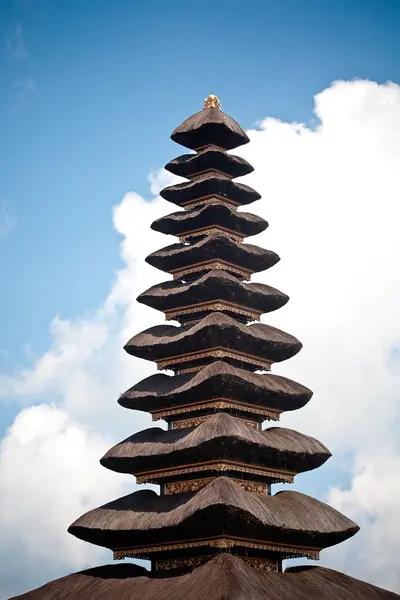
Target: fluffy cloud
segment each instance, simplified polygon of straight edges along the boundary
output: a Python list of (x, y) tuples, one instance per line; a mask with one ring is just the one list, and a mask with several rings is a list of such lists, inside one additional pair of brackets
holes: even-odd
[[(314, 435), (329, 445), (338, 464), (348, 471), (349, 485), (324, 490), (329, 502), (362, 524), (362, 532), (351, 541), (327, 553), (325, 562), (354, 575), (400, 591), (393, 557), (400, 552), (400, 543), (395, 534), (400, 500), (400, 479), (395, 475), (400, 456), (395, 430), (399, 415), (399, 358), (400, 322), (397, 318), (400, 249), (397, 238), (399, 184), (397, 170), (400, 153), (400, 87), (394, 84), (381, 85), (365, 81), (337, 82), (315, 97), (316, 127), (265, 119), (249, 133), (252, 143), (239, 150), (257, 169), (245, 181), (260, 191), (264, 199), (249, 209), (265, 217), (272, 225), (253, 242), (277, 251), (283, 260), (276, 267), (254, 279), (279, 287), (293, 299), (286, 307), (264, 320), (297, 335), (306, 346), (296, 358), (273, 369), (311, 387), (316, 394), (308, 406), (296, 414), (283, 416), (283, 424)], [(129, 413), (124, 419), (114, 402), (119, 393), (154, 370), (152, 366), (124, 355), (120, 347), (133, 333), (162, 320), (158, 314), (135, 303), (137, 294), (164, 277), (144, 263), (145, 255), (169, 243), (165, 237), (149, 231), (150, 222), (173, 208), (157, 196), (150, 202), (130, 192), (114, 210), (114, 226), (123, 236), (121, 251), (125, 263), (103, 305), (88, 318), (72, 322), (57, 318), (52, 322), (53, 345), (32, 367), (0, 378), (0, 394), (29, 405), (42, 397), (55, 404), (23, 409), (3, 442), (0, 466), (0, 480), (11, 479), (3, 493), (5, 506), (16, 506), (23, 517), (7, 522), (4, 530), (17, 541), (25, 564), (32, 565), (39, 559), (45, 578), (58, 548), (59, 568), (70, 569), (98, 559), (97, 551), (70, 540), (64, 531), (66, 523), (102, 500), (114, 498), (126, 484), (118, 474), (97, 475), (97, 461), (109, 443), (110, 430), (114, 441), (149, 424), (148, 416)], [(28, 471), (28, 487), (35, 489), (27, 507), (19, 481), (8, 473)], [(152, 194), (171, 180), (164, 171), (151, 177)], [(47, 546), (39, 548), (34, 542), (37, 524), (28, 525), (36, 514)], [(64, 498), (57, 526), (57, 512), (50, 509)], [(41, 470), (39, 486), (29, 475)], [(0, 526), (8, 518), (5, 510), (0, 511)], [(79, 544), (79, 551), (71, 550), (71, 543)]]

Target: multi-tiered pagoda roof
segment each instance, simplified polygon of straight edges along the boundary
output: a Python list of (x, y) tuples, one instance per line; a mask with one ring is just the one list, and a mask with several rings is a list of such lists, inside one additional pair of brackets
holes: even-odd
[(115, 559), (138, 558), (150, 560), (151, 571), (132, 564), (100, 567), (73, 574), (19, 597), (28, 600), (103, 599), (129, 600), (226, 600), (392, 599), (400, 597), (329, 569), (305, 566), (282, 570), (282, 561), (288, 557), (317, 559), (322, 550), (348, 539), (358, 531), (358, 526), (332, 507), (291, 489), (273, 494), (270, 487), (276, 483), (292, 483), (296, 475), (320, 467), (330, 456), (329, 450), (316, 439), (284, 427), (263, 427), (264, 420), (278, 421), (282, 412), (300, 409), (311, 399), (312, 391), (300, 384), (269, 372), (274, 363), (287, 360), (300, 351), (301, 343), (291, 334), (260, 322), (261, 316), (282, 307), (289, 299), (286, 294), (265, 284), (249, 281), (253, 274), (270, 268), (279, 261), (278, 254), (243, 241), (267, 228), (267, 221), (239, 209), (261, 198), (251, 187), (232, 180), (253, 170), (249, 162), (228, 152), (250, 140), (239, 124), (221, 111), (217, 97), (209, 96), (203, 110), (186, 120), (171, 136), (174, 141), (194, 151), (170, 161), (165, 168), (188, 181), (164, 188), (160, 196), (183, 209), (153, 222), (152, 229), (178, 237), (179, 242), (152, 253), (146, 262), (173, 277), (143, 292), (137, 300), (165, 314), (165, 320), (175, 322), (155, 326), (133, 336), (125, 345), (127, 353), (156, 363), (157, 368), (173, 374), (156, 373), (133, 386), (119, 397), (119, 404), (127, 409), (151, 412), (154, 421), (165, 419), (169, 428), (153, 427), (137, 433), (112, 447), (100, 461), (105, 468), (135, 476), (138, 483), (159, 484), (160, 493), (148, 489), (136, 491), (85, 513), (68, 528), (75, 537), (112, 550)]

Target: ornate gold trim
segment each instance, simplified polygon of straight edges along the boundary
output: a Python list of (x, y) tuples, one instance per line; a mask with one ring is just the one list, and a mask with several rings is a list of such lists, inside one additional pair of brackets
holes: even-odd
[(230, 272), (246, 280), (250, 280), (252, 272), (246, 269), (241, 268), (223, 260), (216, 260), (210, 259), (210, 260), (183, 268), (184, 269), (172, 270), (170, 271), (174, 280), (183, 278), (184, 276), (199, 272), (217, 269)]
[(190, 210), (198, 206), (201, 206), (205, 204), (216, 204), (224, 203), (230, 206), (233, 210), (237, 210), (240, 205), (240, 203), (233, 200), (224, 196), (217, 194), (210, 195), (194, 199), (181, 203), (182, 208), (185, 210)]
[(164, 311), (166, 320), (174, 320), (183, 315), (208, 311), (218, 311), (220, 312), (225, 310), (240, 315), (242, 315), (258, 322), (263, 311), (247, 308), (232, 302), (217, 299), (210, 301), (191, 305), (187, 305), (180, 308), (168, 309)]
[(203, 564), (212, 558), (212, 554), (208, 556), (194, 557), (178, 559), (173, 559), (157, 561), (155, 563), (157, 571), (166, 571), (178, 569), (191, 568), (195, 568)]
[(206, 402), (181, 405), (177, 408), (171, 408), (167, 410), (163, 409), (162, 410), (152, 411), (152, 420), (155, 421), (173, 416), (202, 410), (213, 409), (223, 410), (226, 409), (233, 409), (258, 415), (263, 417), (268, 420), (279, 421), (281, 411), (270, 409), (265, 409), (249, 404), (242, 403), (224, 398), (215, 398)]
[(161, 479), (169, 477), (181, 476), (194, 473), (200, 473), (210, 471), (214, 471), (218, 473), (231, 472), (238, 472), (257, 476), (263, 478), (268, 478), (283, 482), (293, 483), (294, 477), (296, 473), (288, 471), (282, 471), (275, 469), (259, 467), (250, 467), (246, 464), (228, 461), (214, 461), (202, 463), (183, 465), (177, 468), (161, 469), (157, 471), (136, 473), (136, 480), (138, 484), (145, 483), (156, 483)]
[[(173, 482), (164, 484), (164, 495), (170, 495), (180, 493), (194, 492), (209, 484), (214, 479), (214, 477), (201, 479), (189, 480), (178, 482)], [(247, 491), (255, 493), (264, 494), (267, 492), (267, 484), (235, 478), (234, 481), (244, 489)]]
[[(156, 570), (159, 571), (189, 568), (195, 568), (207, 562), (216, 555), (208, 555), (206, 556), (199, 556), (187, 558), (156, 561)], [(241, 559), (255, 569), (267, 572), (277, 572), (279, 569), (278, 565), (280, 561), (269, 558), (265, 558), (245, 557), (239, 556)]]
[(218, 169), (212, 168), (208, 168), (210, 169), (205, 169), (202, 171), (195, 172), (191, 174), (188, 177), (188, 179), (193, 180), (198, 178), (206, 174), (210, 173), (211, 175), (215, 173), (217, 175), (221, 175), (230, 180), (234, 179), (235, 177), (228, 173), (226, 173)]
[[(261, 359), (252, 355), (243, 353), (239, 351), (218, 347), (217, 347), (202, 351), (183, 354), (179, 356), (173, 356), (157, 361), (157, 366), (158, 370), (167, 369), (173, 369), (172, 365), (177, 365), (191, 361), (198, 361), (207, 358), (229, 358), (258, 367), (260, 369), (267, 371), (271, 370), (272, 361)], [(180, 375), (181, 374), (197, 370), (204, 367), (203, 365), (202, 365), (180, 370), (178, 366)]]
[(226, 234), (241, 244), (246, 236), (233, 231), (226, 228), (222, 226), (214, 225), (210, 226), (201, 228), (187, 232), (183, 234), (179, 235), (179, 239), (182, 243), (193, 237), (198, 237), (203, 236), (210, 235), (221, 232)]
[(174, 543), (167, 543), (156, 546), (144, 546), (133, 548), (122, 548), (113, 550), (114, 560), (120, 560), (126, 558), (136, 558), (142, 556), (146, 557), (152, 553), (176, 550), (184, 550), (188, 548), (204, 547), (207, 546), (224, 550), (238, 547), (242, 547), (271, 552), (276, 552), (280, 554), (280, 559), (290, 558), (295, 556), (299, 557), (303, 556), (312, 559), (319, 560), (320, 548), (291, 546), (292, 545), (282, 545), (271, 542), (262, 542), (251, 540), (245, 538), (241, 539), (229, 537), (220, 538), (215, 538), (183, 541)]
[[(171, 421), (172, 429), (176, 429), (193, 428), (198, 426), (205, 422), (209, 418), (213, 415), (209, 414), (208, 415), (173, 421)], [(244, 419), (240, 417), (236, 417), (238, 418), (246, 423), (250, 428), (258, 429), (258, 421), (251, 421)]]

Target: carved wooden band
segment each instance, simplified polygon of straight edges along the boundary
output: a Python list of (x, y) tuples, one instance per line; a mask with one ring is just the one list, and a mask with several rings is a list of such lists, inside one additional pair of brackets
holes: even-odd
[(169, 418), (174, 416), (191, 412), (206, 410), (235, 410), (260, 416), (265, 420), (269, 420), (278, 421), (280, 417), (280, 411), (272, 409), (266, 409), (254, 405), (243, 403), (225, 398), (216, 398), (206, 402), (181, 405), (177, 408), (172, 408), (154, 411), (152, 413), (152, 420), (155, 421), (162, 419), (170, 420)]
[(249, 280), (251, 276), (252, 272), (246, 269), (239, 267), (228, 262), (227, 261), (210, 259), (210, 260), (199, 263), (180, 269), (170, 271), (174, 280), (184, 278), (185, 276), (204, 271), (214, 270), (223, 270), (232, 273), (245, 280)]
[(242, 315), (252, 320), (259, 321), (262, 311), (241, 306), (235, 303), (224, 300), (219, 300), (217, 299), (212, 301), (204, 302), (192, 305), (188, 305), (181, 308), (169, 309), (165, 311), (166, 320), (179, 320), (180, 316), (193, 314), (207, 311), (219, 311), (217, 312), (228, 311), (240, 315)]
[(270, 371), (271, 367), (272, 361), (268, 360), (235, 350), (218, 347), (213, 348), (202, 351), (188, 353), (177, 356), (173, 356), (157, 361), (157, 367), (159, 370), (166, 369), (179, 369), (179, 373), (182, 374), (195, 371), (204, 367), (203, 364), (185, 369), (181, 369), (175, 365), (178, 365), (184, 363), (203, 360), (209, 358), (218, 358), (216, 359), (230, 358), (241, 362), (246, 363), (266, 371)]
[(306, 557), (312, 559), (319, 560), (320, 548), (290, 546), (292, 545), (282, 545), (271, 542), (263, 542), (245, 539), (238, 539), (227, 537), (223, 538), (214, 538), (184, 541), (176, 543), (167, 543), (157, 546), (144, 546), (133, 548), (121, 548), (113, 550), (113, 554), (114, 560), (120, 560), (126, 558), (145, 558), (152, 554), (166, 551), (183, 550), (188, 548), (207, 547), (217, 548), (222, 550), (240, 547), (249, 548), (269, 552), (275, 552), (279, 554), (279, 558), (283, 559), (297, 557)]
[(223, 177), (231, 180), (235, 178), (233, 176), (218, 169), (211, 168), (209, 169), (204, 169), (206, 170), (196, 172), (187, 177), (192, 180), (195, 180), (202, 176), (207, 174), (211, 175), (215, 175), (217, 176), (219, 175)]
[(219, 225), (214, 225), (209, 227), (205, 227), (190, 231), (183, 234), (179, 235), (179, 239), (182, 243), (193, 237), (198, 237), (203, 236), (210, 235), (221, 232), (226, 234), (233, 239), (238, 242), (243, 242), (245, 236), (240, 233), (231, 231), (231, 230)]
[[(164, 494), (169, 495), (179, 493), (184, 493), (197, 491), (211, 482), (214, 478), (211, 477), (207, 478), (168, 483), (164, 484)], [(267, 492), (267, 484), (253, 481), (248, 481), (241, 479), (233, 479), (235, 482), (247, 491), (262, 494)]]
[[(176, 429), (193, 428), (198, 426), (202, 424), (206, 420), (212, 416), (210, 413), (209, 415), (205, 415), (198, 417), (194, 417), (186, 419), (180, 419), (175, 421), (171, 421), (172, 429)], [(258, 421), (251, 421), (237, 417), (235, 417), (245, 422), (250, 428), (258, 429)]]
[(251, 467), (246, 464), (227, 461), (211, 461), (204, 463), (198, 463), (194, 465), (191, 464), (175, 468), (165, 469), (161, 469), (157, 471), (136, 473), (137, 483), (155, 483), (164, 478), (207, 472), (212, 471), (220, 473), (233, 472), (238, 472), (275, 480), (276, 481), (291, 483), (293, 482), (295, 473), (287, 471), (282, 471), (274, 469), (267, 469), (260, 467)]
[(196, 207), (205, 205), (218, 204), (224, 203), (234, 210), (237, 210), (238, 206), (240, 206), (240, 203), (234, 200), (217, 194), (210, 195), (194, 199), (181, 203), (181, 206), (186, 210), (190, 210)]
[[(207, 556), (202, 556), (179, 559), (166, 560), (156, 561), (156, 570), (160, 571), (190, 568), (195, 568), (203, 564), (214, 557), (211, 555)], [(280, 560), (265, 558), (241, 557), (241, 559), (255, 569), (268, 572), (277, 572), (279, 569)]]

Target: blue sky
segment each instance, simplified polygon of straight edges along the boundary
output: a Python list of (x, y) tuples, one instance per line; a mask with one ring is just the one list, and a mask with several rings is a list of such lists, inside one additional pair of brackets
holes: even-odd
[[(400, 4), (396, 0), (254, 1), (203, 1), (198, 3), (149, 1), (142, 3), (126, 0), (89, 2), (70, 0), (61, 11), (59, 2), (40, 0), (2, 0), (0, 8), (0, 39), (3, 50), (0, 73), (0, 197), (17, 223), (6, 239), (0, 240), (0, 276), (5, 283), (0, 301), (2, 320), (0, 347), (12, 355), (7, 361), (23, 361), (26, 342), (39, 353), (49, 342), (48, 322), (57, 313), (70, 317), (94, 308), (104, 295), (119, 261), (117, 249), (119, 238), (110, 225), (110, 209), (129, 188), (148, 195), (148, 170), (159, 167), (176, 154), (176, 146), (168, 139), (172, 130), (183, 118), (200, 107), (205, 94), (218, 93), (226, 110), (247, 127), (267, 115), (285, 120), (310, 121), (314, 95), (337, 79), (368, 78), (380, 82), (400, 80)], [(7, 56), (6, 42), (15, 36), (18, 23), (26, 56)]]
[[(0, 299), (0, 375), (10, 375), (22, 365), (29, 367), (53, 343), (49, 325), (56, 314), (68, 320), (90, 316), (108, 295), (116, 273), (123, 266), (120, 250), (121, 237), (112, 224), (112, 207), (120, 203), (125, 193), (133, 190), (150, 200), (149, 174), (183, 151), (169, 139), (170, 132), (185, 118), (201, 108), (204, 96), (214, 92), (221, 98), (223, 109), (248, 129), (267, 116), (287, 122), (303, 122), (313, 128), (319, 123), (313, 113), (314, 97), (336, 80), (368, 79), (379, 83), (400, 82), (400, 3), (396, 0), (274, 0), (173, 2), (112, 0), (55, 2), (47, 0), (1, 0), (0, 9), (0, 274), (3, 284)], [(342, 461), (329, 463), (323, 472), (303, 476), (297, 488), (317, 496), (328, 483), (350, 485), (349, 457), (354, 449), (345, 447)], [(11, 422), (22, 406), (6, 398), (0, 414), (0, 434)], [(291, 287), (289, 277), (282, 286), (283, 291)], [(321, 414), (329, 411), (321, 398)], [(306, 373), (296, 379), (307, 384)], [(296, 262), (295, 251), (287, 259)], [(42, 400), (51, 401), (49, 391)]]

